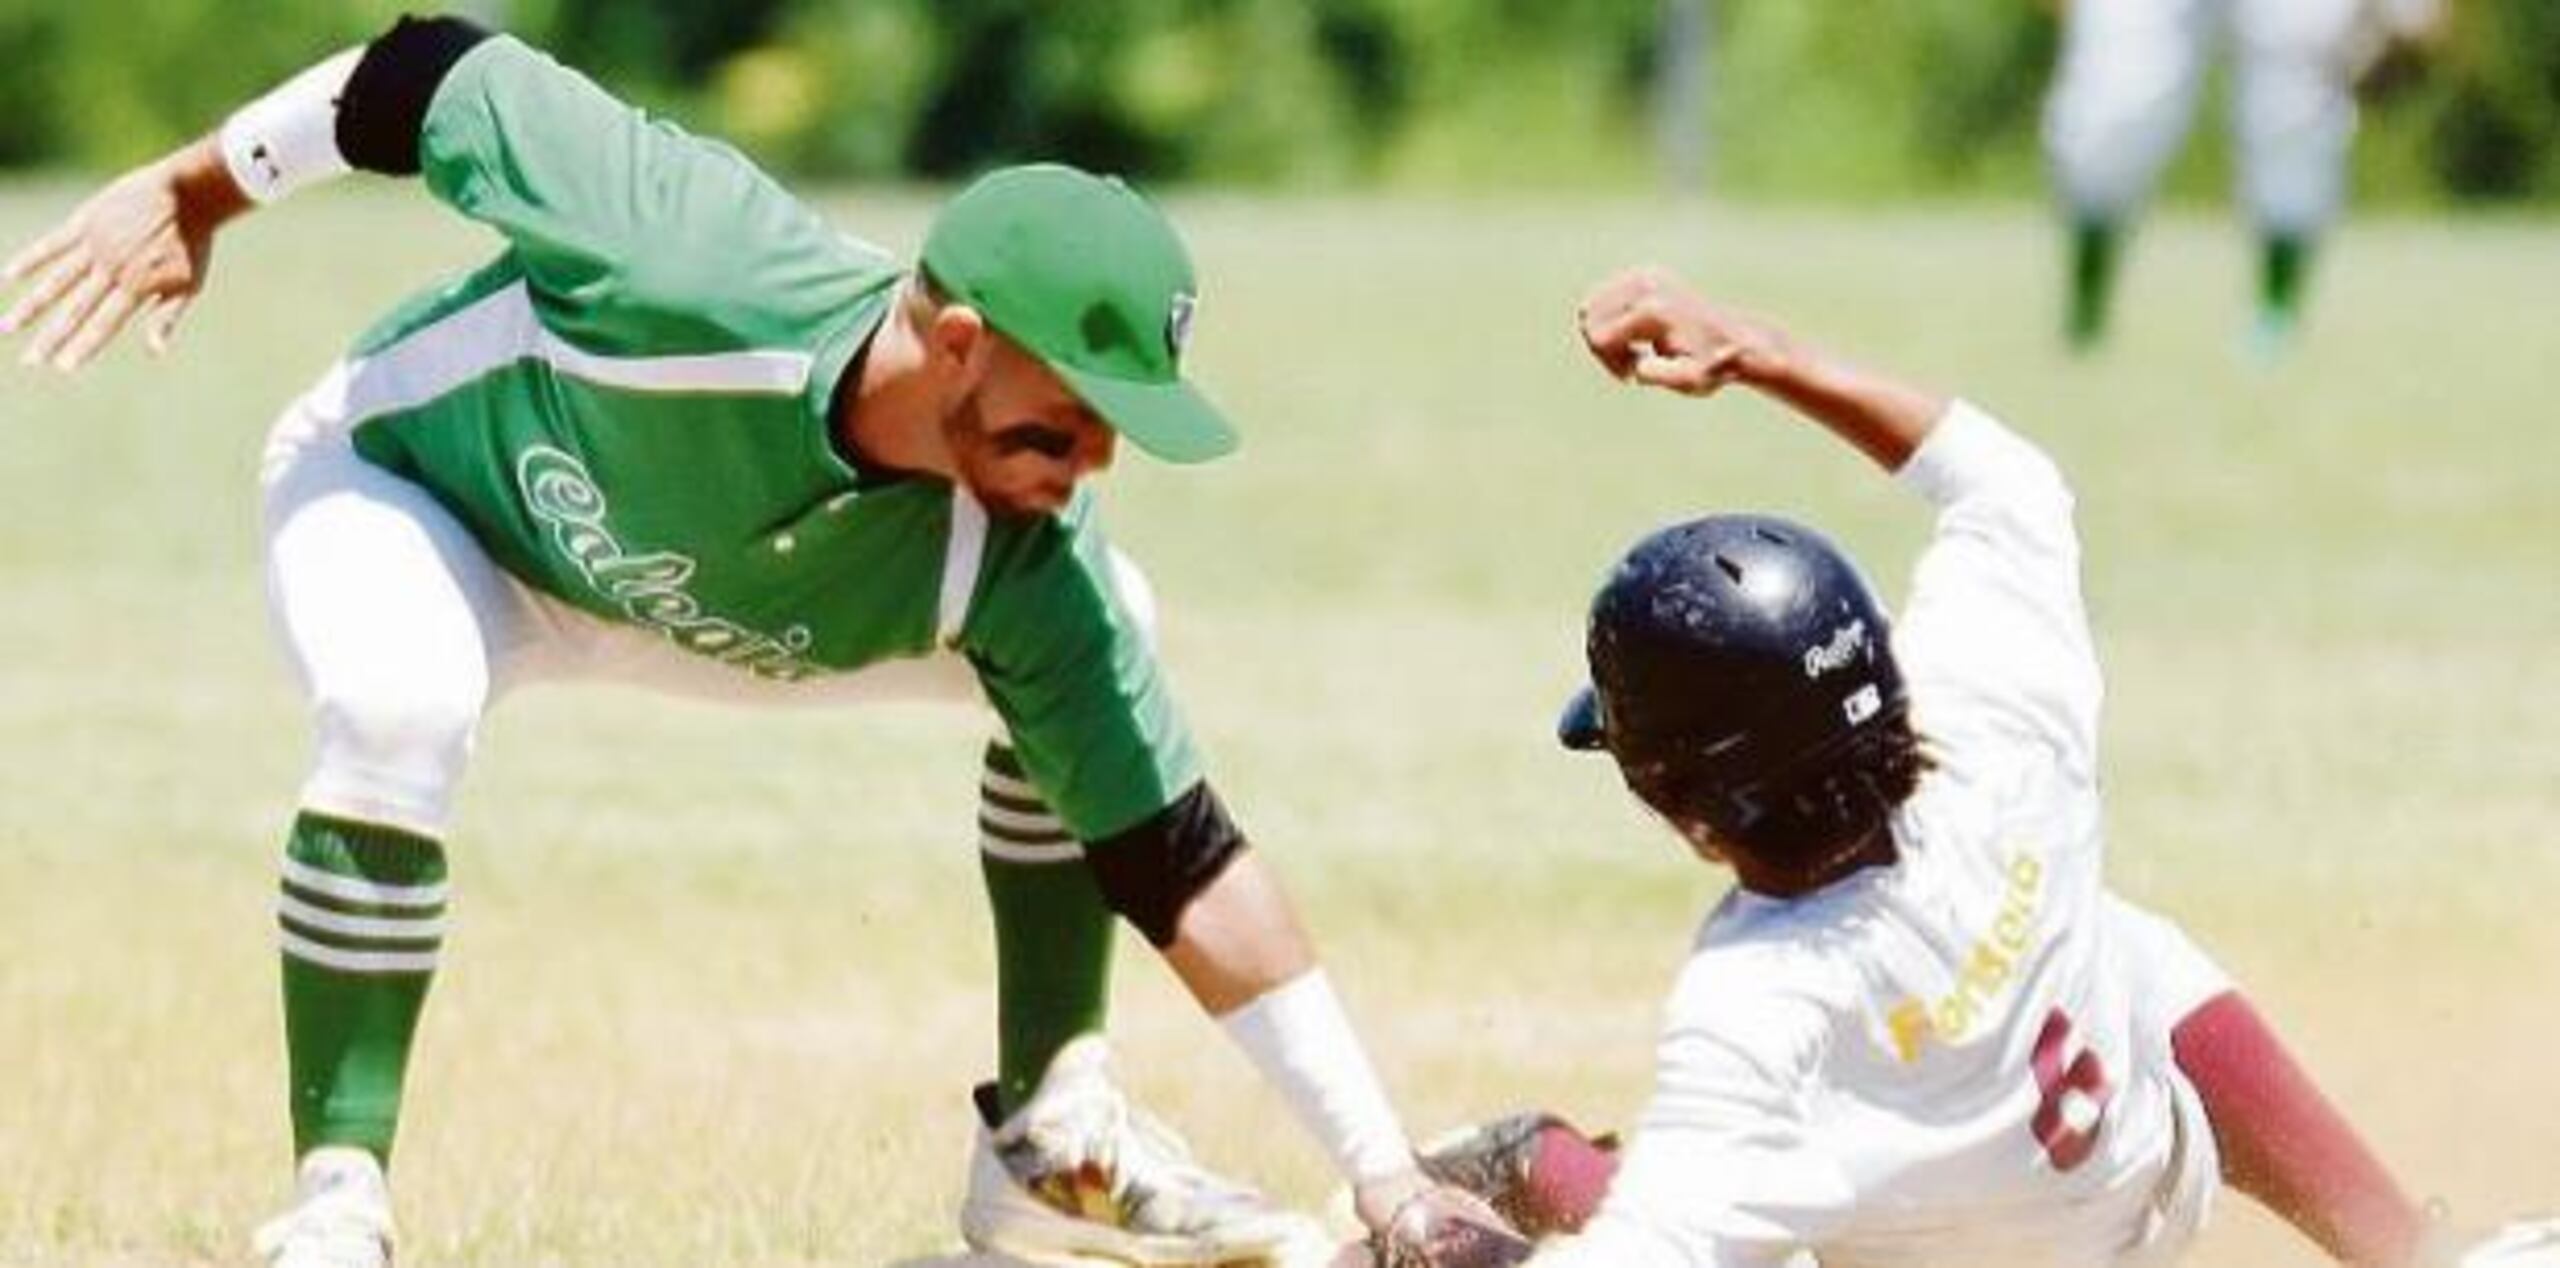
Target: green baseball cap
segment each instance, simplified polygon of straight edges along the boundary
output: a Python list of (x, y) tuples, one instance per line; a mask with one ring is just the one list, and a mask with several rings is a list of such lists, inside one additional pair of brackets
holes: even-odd
[(975, 181), (939, 211), (921, 251), (923, 271), (946, 298), (978, 309), (989, 324), (1043, 362), (1116, 431), (1157, 458), (1178, 463), (1202, 462), (1232, 452), (1239, 442), (1235, 428), (1179, 371), (1197, 297), (1190, 257), (1172, 226), (1154, 205), (1120, 181), (1055, 163), (1002, 168)]

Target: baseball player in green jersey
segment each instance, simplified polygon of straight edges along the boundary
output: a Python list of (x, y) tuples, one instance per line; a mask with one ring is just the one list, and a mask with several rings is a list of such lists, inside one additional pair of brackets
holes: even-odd
[(980, 1248), (1177, 1265), (1271, 1256), (1296, 1218), (1203, 1168), (1114, 1089), (1101, 1037), (1114, 918), (1135, 924), (1256, 1064), (1355, 1186), (1363, 1219), (1407, 1262), (1492, 1217), (1478, 1202), (1428, 1182), (1284, 895), (1221, 806), (1152, 655), (1146, 587), (1102, 537), (1084, 478), (1108, 466), (1122, 437), (1168, 462), (1206, 461), (1234, 447), (1234, 430), (1178, 373), (1196, 293), (1185, 248), (1156, 208), (1119, 182), (1052, 165), (989, 174), (938, 213), (914, 270), (833, 229), (734, 151), (648, 118), (519, 42), (452, 18), (405, 21), (245, 106), (209, 137), (119, 179), (7, 263), (24, 290), (0, 330), (31, 331), (24, 359), (77, 369), (138, 317), (156, 349), (204, 280), (213, 234), (232, 217), (350, 168), (420, 177), (431, 194), (504, 237), (498, 258), (384, 317), (271, 431), (263, 463), (267, 584), (277, 631), (308, 697), (317, 752), (282, 859), (278, 911), (299, 1198), (259, 1239), (276, 1265), (384, 1265), (394, 1244), (387, 1178), (405, 1065), (445, 930), (449, 809), (482, 716), (507, 691), (542, 680), (607, 679), (744, 702), (839, 704), (891, 696), (984, 699), (1002, 725), (984, 760), (979, 819), (999, 957), (1000, 1077), (977, 1090), (982, 1120), (962, 1230)]

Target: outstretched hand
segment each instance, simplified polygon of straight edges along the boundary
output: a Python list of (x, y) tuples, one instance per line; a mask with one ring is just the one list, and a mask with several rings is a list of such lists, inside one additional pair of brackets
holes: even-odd
[(1488, 1203), (1457, 1186), (1428, 1183), (1407, 1195), (1364, 1241), (1345, 1246), (1331, 1268), (1511, 1268), (1527, 1261), (1535, 1249), (1530, 1241), (1515, 1231)]
[(1587, 296), (1578, 313), (1579, 331), (1589, 351), (1614, 377), (1702, 398), (1733, 382), (1768, 382), (1782, 373), (1794, 351), (1784, 335), (1773, 327), (1714, 306), (1685, 283), (1659, 269), (1627, 270), (1604, 281)]
[(16, 251), (0, 269), (0, 283), (27, 288), (0, 318), (0, 336), (33, 330), (19, 359), (26, 365), (48, 364), (67, 373), (89, 362), (135, 319), (141, 320), (147, 346), (156, 354), (165, 352), (184, 313), (204, 284), (216, 228), (248, 205), (210, 143), (200, 143), (121, 176), (82, 204), (59, 224)]

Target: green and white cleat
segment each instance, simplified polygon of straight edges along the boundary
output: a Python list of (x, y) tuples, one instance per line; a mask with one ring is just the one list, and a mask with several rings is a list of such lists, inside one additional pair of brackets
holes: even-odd
[(394, 1230), (387, 1181), (377, 1160), (365, 1150), (333, 1147), (314, 1150), (300, 1165), (295, 1206), (257, 1231), (254, 1248), (271, 1268), (389, 1268), (393, 1261)]
[(974, 1091), (982, 1128), (976, 1135), (961, 1222), (964, 1239), (975, 1250), (1041, 1263), (1088, 1263), (1099, 1260), (1148, 1268), (1277, 1264), (1292, 1260), (1309, 1238), (1322, 1239), (1312, 1220), (1275, 1205), (1260, 1193), (1201, 1167), (1172, 1129), (1132, 1106), (1109, 1077), (1107, 1044), (1091, 1035), (1071, 1042), (1056, 1055), (1031, 1099), (1010, 1118), (997, 1122), (993, 1084)]

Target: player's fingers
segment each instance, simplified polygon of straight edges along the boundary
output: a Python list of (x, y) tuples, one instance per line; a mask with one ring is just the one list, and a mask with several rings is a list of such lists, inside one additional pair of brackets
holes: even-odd
[(1747, 349), (1740, 343), (1728, 343), (1718, 348), (1705, 359), (1705, 371), (1708, 381), (1705, 392), (1711, 392), (1741, 378), (1744, 372)]
[(110, 280), (102, 271), (87, 270), (60, 301), (30, 341), (21, 358), (22, 364), (33, 366), (48, 363), (96, 308), (110, 288)]
[(54, 357), (52, 364), (56, 370), (67, 372), (76, 370), (94, 358), (126, 325), (142, 302), (136, 293), (126, 287), (112, 287), (81, 326)]
[(130, 320), (130, 325), (144, 342), (146, 350), (156, 355), (161, 351), (156, 342), (156, 326), (170, 298), (164, 295), (146, 295), (140, 299)]
[(1614, 316), (1648, 296), (1656, 294), (1677, 284), (1670, 274), (1657, 267), (1647, 266), (1623, 270), (1600, 283), (1586, 295), (1580, 310), (1585, 318)]
[(32, 274), (45, 263), (67, 252), (79, 240), (75, 223), (67, 221), (24, 245), (0, 268), (0, 279), (14, 282)]
[(147, 348), (155, 355), (165, 355), (172, 343), (181, 320), (193, 302), (193, 295), (185, 295), (163, 301), (146, 319), (144, 332)]
[(1613, 377), (1623, 380), (1632, 375), (1641, 349), (1626, 345), (1611, 345), (1592, 341), (1586, 336), (1585, 343), (1586, 349)]
[(1615, 293), (1603, 293), (1590, 298), (1576, 311), (1576, 328), (1586, 344), (1596, 353), (1614, 353), (1623, 345), (1623, 341), (1611, 337), (1630, 310), (1626, 297)]
[(1728, 378), (1718, 372), (1715, 362), (1685, 354), (1666, 354), (1647, 349), (1637, 355), (1629, 376), (1638, 383), (1693, 395), (1706, 395), (1721, 387)]
[(1624, 380), (1633, 370), (1636, 358), (1636, 350), (1626, 347), (1613, 347), (1592, 341), (1586, 332), (1584, 339), (1586, 349), (1612, 376)]
[(1650, 305), (1641, 303), (1611, 312), (1594, 312), (1586, 316), (1582, 327), (1585, 341), (1601, 358), (1631, 364), (1633, 353), (1639, 344), (1658, 344), (1668, 332), (1668, 326), (1659, 310)]
[(76, 254), (58, 261), (4, 314), (0, 314), (0, 335), (14, 334), (27, 326), (54, 304), (88, 269), (85, 254)]

